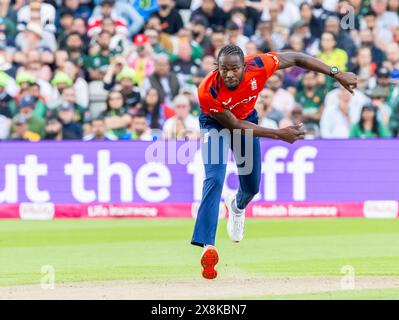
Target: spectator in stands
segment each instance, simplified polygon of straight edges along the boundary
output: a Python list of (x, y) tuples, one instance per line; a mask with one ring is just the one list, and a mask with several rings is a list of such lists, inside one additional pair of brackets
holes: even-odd
[(26, 52), (30, 50), (39, 50), (43, 51), (48, 50), (52, 52), (56, 51), (56, 40), (53, 34), (43, 29), (41, 25), (37, 23), (30, 22), (20, 31), (16, 37), (15, 42), (17, 48), (22, 51)]
[(323, 32), (321, 39), (321, 46), (320, 50), (317, 55), (323, 62), (329, 65), (334, 65), (338, 67), (342, 71), (346, 71), (348, 62), (348, 55), (344, 50), (337, 48), (337, 42), (335, 34), (328, 32)]
[(56, 34), (58, 47), (65, 47), (65, 43), (67, 35), (72, 32), (72, 28), (74, 16), (74, 12), (72, 10), (66, 9), (62, 9), (58, 14), (59, 16), (57, 20), (58, 24), (58, 29)]
[(382, 50), (384, 50), (386, 45), (387, 45), (393, 41), (393, 35), (390, 29), (388, 29), (383, 27), (378, 23), (376, 11), (370, 10), (368, 12), (363, 15), (363, 21), (362, 19), (363, 24), (362, 29), (369, 29), (370, 31), (374, 36), (375, 45)]
[(63, 136), (62, 123), (56, 118), (58, 117), (52, 117), (47, 120), (47, 122), (45, 128), (45, 135), (43, 139), (44, 140), (51, 140), (58, 141), (63, 140)]
[(116, 80), (120, 87), (120, 92), (122, 93), (126, 106), (131, 114), (133, 114), (137, 112), (141, 98), (139, 90), (137, 86), (137, 77), (135, 72), (129, 67), (125, 66), (116, 76)]
[(127, 129), (131, 121), (131, 116), (128, 114), (124, 99), (124, 98), (121, 92), (114, 90), (109, 92), (107, 99), (107, 109), (101, 114), (105, 119), (105, 123), (107, 128), (120, 140), (126, 133)]
[(319, 128), (315, 123), (311, 122), (305, 122), (304, 113), (303, 114), (303, 109), (300, 105), (296, 105), (292, 111), (290, 113), (289, 117), (286, 117), (282, 119), (279, 123), (279, 128), (284, 128), (288, 126), (292, 125), (296, 123), (304, 123), (305, 139), (311, 139), (320, 137), (320, 132)]
[(5, 49), (9, 50), (13, 50), (13, 47), (15, 47), (15, 41), (16, 29), (13, 22), (7, 19), (7, 17), (1, 17), (0, 15), (0, 46)]
[(76, 120), (75, 116), (75, 112), (73, 104), (68, 102), (64, 102), (60, 107), (58, 111), (58, 118), (62, 125), (63, 140), (82, 140), (83, 134), (82, 125), (78, 122)]
[(90, 6), (84, 4), (84, 2), (79, 0), (65, 0), (63, 4), (63, 8), (72, 12), (73, 12), (74, 19), (75, 18), (81, 18), (87, 21), (91, 14), (91, 11)]
[(72, 78), (73, 84), (73, 88), (75, 93), (76, 99), (76, 103), (85, 109), (87, 109), (89, 105), (89, 87), (87, 82), (84, 78), (79, 67), (74, 63), (70, 60), (66, 60), (64, 64), (62, 71), (66, 73), (71, 80)]
[(203, 50), (197, 42), (191, 40), (191, 31), (183, 28), (178, 33), (175, 44), (175, 52), (177, 52), (169, 57), (173, 64), (172, 70), (177, 76), (180, 83), (184, 83), (188, 81), (192, 76), (192, 74), (195, 74), (199, 68), (203, 54)]
[(57, 71), (59, 72), (56, 72), (51, 82), (53, 89), (51, 97), (47, 100), (49, 107), (53, 108), (60, 103), (60, 97), (63, 89), (67, 87), (73, 86), (73, 81), (66, 73), (62, 71)]
[(198, 139), (200, 131), (198, 119), (189, 113), (191, 108), (189, 99), (183, 95), (179, 95), (175, 97), (173, 103), (174, 107), (175, 115), (166, 121), (163, 127), (164, 135), (165, 139)]
[(382, 64), (389, 69), (391, 73), (391, 77), (396, 70), (396, 74), (397, 73), (399, 72), (399, 44), (397, 43), (391, 43), (387, 45), (386, 50), (386, 54), (387, 60)]
[(174, 111), (161, 102), (161, 97), (160, 99), (159, 92), (154, 88), (150, 88), (145, 94), (141, 109), (142, 109), (147, 118), (148, 125), (153, 129), (162, 129), (164, 123), (166, 119), (174, 115)]
[(215, 57), (211, 55), (206, 55), (202, 60), (200, 71), (201, 70), (205, 73), (201, 76), (204, 77), (209, 73), (216, 69), (216, 59)]
[(89, 40), (88, 32), (86, 24), (86, 21), (82, 18), (77, 17), (73, 19), (73, 20), (71, 28), (71, 32), (75, 32), (79, 34), (85, 42), (88, 42)]
[(355, 124), (351, 127), (350, 134), (350, 138), (373, 138), (378, 137), (382, 138), (391, 137), (389, 132), (384, 125), (384, 124), (377, 119), (377, 107), (371, 104), (367, 104), (362, 107), (360, 121)]
[(193, 116), (198, 117), (200, 116), (201, 110), (198, 98), (197, 89), (197, 88), (198, 87), (187, 84), (186, 86), (182, 88), (178, 93), (185, 96), (189, 99), (190, 103), (190, 112)]
[(58, 111), (63, 103), (68, 103), (73, 105), (73, 107), (75, 114), (75, 121), (76, 121), (83, 125), (83, 123), (89, 120), (90, 116), (88, 110), (84, 108), (79, 104), (77, 102), (76, 94), (74, 88), (72, 86), (66, 87), (62, 90), (61, 97), (61, 104), (57, 106)]
[(158, 137), (154, 136), (153, 135), (151, 129), (148, 125), (146, 117), (146, 114), (142, 111), (140, 111), (132, 117), (132, 120), (128, 131), (126, 137), (126, 139), (131, 140), (152, 141)]
[(361, 107), (371, 101), (365, 94), (355, 88), (353, 96), (349, 92), (345, 92), (345, 89), (340, 85), (338, 88), (328, 92), (325, 97), (324, 102), (325, 108), (323, 114), (325, 113), (327, 109), (337, 107), (339, 101), (349, 99), (348, 111), (351, 119), (351, 123), (354, 123), (358, 121), (360, 116)]
[(91, 133), (85, 136), (84, 136), (83, 140), (90, 141), (110, 141), (117, 140), (117, 137), (110, 132), (107, 131), (106, 123), (104, 118), (100, 116), (91, 120)]
[(123, 20), (129, 27), (129, 36), (133, 36), (139, 32), (142, 27), (144, 23), (144, 19), (130, 3), (123, 1), (107, 0), (103, 0), (100, 5), (101, 6), (96, 6), (92, 14), (92, 18), (98, 17), (103, 18), (110, 17), (114, 20)]
[(391, 81), (391, 76), (390, 78), (391, 73), (390, 70), (384, 67), (382, 67), (377, 70), (376, 77), (376, 85), (380, 86), (384, 91), (385, 101), (390, 107), (392, 109), (399, 98), (399, 89), (397, 85)]
[(191, 26), (192, 40), (196, 42), (203, 50), (204, 52), (208, 51), (211, 47), (211, 40), (209, 36), (208, 36), (206, 32), (209, 25), (208, 21), (204, 16), (198, 15), (192, 18), (191, 22)]
[[(173, 44), (171, 39), (171, 35), (163, 31), (162, 27), (161, 20), (157, 15), (153, 15), (148, 19), (145, 30), (153, 29), (157, 31), (159, 36), (159, 40), (158, 42), (161, 48), (165, 50), (170, 54), (173, 50)], [(150, 41), (154, 49), (155, 54), (156, 53), (160, 53), (154, 47), (155, 43), (152, 42), (150, 36)]]
[(33, 132), (39, 135), (39, 137), (43, 137), (45, 133), (45, 120), (42, 118), (35, 115), (34, 111), (36, 102), (33, 96), (25, 95), (20, 98), (18, 105), (19, 109), (18, 112), (20, 116), (22, 115), (26, 119), (26, 123), (29, 131)]
[(6, 140), (9, 138), (12, 122), (13, 121), (9, 118), (5, 116), (0, 113), (0, 141)]
[(278, 124), (273, 120), (268, 117), (269, 112), (270, 114), (271, 104), (267, 106), (264, 105), (261, 99), (258, 99), (256, 102), (255, 107), (257, 111), (259, 119), (259, 125), (266, 128), (274, 129), (278, 129)]
[(47, 111), (47, 107), (45, 103), (45, 99), (41, 96), (40, 90), (40, 86), (36, 83), (32, 83), (26, 90), (22, 90), (19, 97), (26, 95), (31, 96), (34, 100), (35, 104), (34, 105), (34, 109), (33, 114), (38, 117), (43, 119), (46, 117)]
[(194, 16), (200, 15), (205, 17), (208, 21), (211, 28), (214, 29), (217, 27), (223, 27), (225, 26), (228, 19), (228, 15), (216, 4), (215, 0), (203, 0), (200, 7), (192, 12), (191, 19), (191, 21)]
[(206, 55), (211, 55), (215, 58), (217, 57), (220, 50), (227, 44), (227, 40), (225, 34), (225, 29), (222, 27), (217, 27), (213, 32), (211, 36), (211, 46), (205, 54)]
[(356, 90), (353, 96), (343, 88), (340, 87), (326, 94), (325, 103), (325, 108), (320, 121), (321, 136), (324, 138), (348, 138), (349, 136), (351, 126), (355, 123), (359, 121), (362, 106), (369, 102), (369, 99), (363, 94), (360, 91)]
[(172, 0), (158, 0), (159, 10), (153, 14), (159, 17), (161, 22), (162, 30), (163, 31), (169, 34), (176, 34), (183, 26), (183, 21), (178, 10), (174, 7), (176, 2)]
[(309, 24), (302, 20), (300, 20), (291, 27), (292, 33), (289, 39), (291, 40), (294, 36), (298, 36), (295, 38), (299, 38), (301, 42), (301, 46), (294, 47), (291, 42), (289, 43), (292, 50), (297, 51), (301, 51), (311, 55), (316, 55), (319, 50), (320, 42), (318, 38), (313, 37), (310, 31)]
[(67, 36), (66, 41), (66, 46), (67, 47), (63, 48), (68, 53), (70, 60), (80, 67), (84, 67), (84, 62), (86, 58), (86, 49), (83, 41), (81, 37), (78, 33), (71, 33)]
[(55, 20), (56, 12), (54, 7), (50, 4), (44, 3), (40, 0), (29, 0), (27, 4), (21, 8), (18, 12), (18, 29), (22, 30), (31, 22), (39, 23), (38, 24), (40, 27), (49, 32), (54, 34), (56, 30), (55, 27)]
[(303, 109), (303, 123), (309, 123), (318, 124), (322, 115), (324, 107), (325, 89), (317, 84), (317, 74), (313, 71), (306, 71), (303, 76), (301, 89), (297, 91), (295, 98), (296, 102), (300, 104)]
[(244, 49), (246, 44), (249, 40), (249, 38), (244, 35), (243, 34), (243, 25), (239, 26), (236, 22), (232, 21), (228, 21), (226, 25), (226, 30), (227, 40), (228, 44), (231, 44), (236, 45)]
[(84, 65), (87, 69), (89, 74), (89, 81), (100, 81), (103, 79), (107, 69), (110, 63), (110, 58), (112, 54), (109, 47), (112, 35), (107, 31), (101, 31), (98, 36), (96, 40), (96, 45), (91, 48), (91, 52), (84, 63)]
[(356, 46), (349, 33), (345, 30), (341, 28), (340, 24), (341, 20), (335, 16), (329, 16), (325, 22), (325, 29), (324, 27), (325, 32), (329, 32), (336, 35), (336, 47), (345, 51), (348, 57), (353, 57), (356, 52)]
[(144, 78), (151, 76), (154, 72), (155, 68), (155, 63), (154, 59), (153, 50), (149, 41), (149, 38), (143, 34), (139, 34), (134, 37), (134, 43), (136, 47), (136, 52), (130, 55), (128, 59), (128, 63), (131, 68), (135, 71), (135, 81), (139, 84), (143, 83)]
[[(300, 12), (298, 6), (291, 2), (286, 0), (277, 0), (275, 3), (275, 8), (273, 5), (273, 8), (278, 10), (278, 14), (277, 19), (278, 24), (284, 26), (288, 28), (292, 27), (293, 24), (300, 20)], [(268, 20), (272, 14), (270, 11), (271, 7), (270, 6), (268, 11), (266, 8), (263, 12), (262, 17), (263, 20)]]
[(376, 109), (377, 116), (377, 120), (383, 124), (383, 125), (388, 127), (389, 123), (390, 115), (391, 117), (392, 110), (389, 106), (385, 101), (386, 97), (386, 93), (383, 87), (377, 85), (376, 87), (372, 89), (367, 92), (368, 96), (370, 97), (371, 103)]
[(114, 4), (113, 1), (107, 1), (102, 1), (100, 8), (100, 14), (95, 15), (88, 20), (88, 36), (91, 37), (100, 33), (104, 29), (106, 21), (110, 21), (115, 28), (115, 32), (127, 35), (128, 33), (128, 25), (124, 19), (120, 16), (112, 14), (112, 8)]
[(261, 15), (259, 11), (252, 7), (247, 4), (248, 2), (244, 0), (233, 0), (233, 7), (228, 13), (231, 20), (237, 23), (242, 26), (244, 36), (250, 37), (254, 32), (260, 20)]
[(399, 20), (398, 13), (396, 12), (387, 11), (387, 0), (371, 0), (371, 7), (374, 12), (375, 12), (377, 21), (377, 25), (381, 28), (387, 29), (389, 30), (399, 25)]
[(372, 56), (371, 49), (368, 47), (362, 47), (357, 50), (356, 60), (354, 61), (353, 68), (353, 72), (359, 76), (360, 77), (371, 78), (374, 74), (376, 70), (377, 66), (372, 60)]
[(392, 111), (389, 122), (389, 127), (393, 135), (393, 137), (398, 137), (399, 135), (399, 99), (397, 99), (392, 107)]
[(385, 53), (379, 48), (375, 45), (375, 41), (374, 37), (375, 37), (371, 30), (366, 28), (360, 31), (358, 41), (360, 41), (360, 47), (366, 47), (370, 48), (372, 55), (372, 61), (379, 67), (381, 67), (383, 62), (385, 59)]
[(295, 100), (293, 95), (287, 90), (282, 88), (283, 80), (284, 76), (282, 72), (277, 71), (270, 77), (266, 83), (266, 87), (270, 89), (274, 92), (273, 100), (272, 104), (273, 108), (283, 113), (288, 116), (290, 112), (291, 112), (295, 105)]
[[(108, 32), (112, 35), (109, 46), (110, 50), (116, 55), (121, 55), (123, 56), (127, 54), (131, 48), (131, 41), (128, 37), (128, 29), (117, 25), (111, 18), (104, 18), (101, 27), (98, 31), (99, 32), (103, 30)], [(95, 36), (95, 32), (93, 36)]]
[(4, 45), (0, 45), (0, 71), (3, 72), (12, 77), (15, 77), (16, 71), (17, 68), (15, 64), (12, 64), (14, 56), (7, 51), (7, 47)]
[(17, 73), (21, 71), (25, 71), (31, 74), (37, 81), (39, 79), (49, 82), (52, 76), (52, 70), (48, 65), (43, 63), (41, 53), (37, 50), (31, 50), (26, 52), (24, 62), (22, 66), (18, 68)]
[(320, 38), (323, 30), (322, 22), (320, 18), (317, 18), (314, 14), (312, 10), (312, 6), (307, 2), (302, 2), (299, 6), (301, 19), (303, 22), (309, 26), (309, 30), (311, 35), (315, 38)]
[(29, 128), (28, 119), (22, 114), (18, 114), (14, 117), (13, 122), (13, 132), (11, 136), (11, 140), (17, 140), (34, 141), (38, 141), (42, 138), (39, 136), (41, 135), (36, 132), (31, 131)]
[(171, 69), (170, 63), (167, 55), (159, 55), (155, 57), (155, 69), (154, 73), (151, 77), (144, 79), (142, 87), (143, 92), (147, 92), (151, 88), (155, 88), (159, 92), (160, 98), (162, 103), (171, 104), (172, 100), (179, 93), (180, 85), (178, 79), (175, 73)]
[(151, 47), (152, 51), (155, 55), (159, 54), (163, 54), (170, 55), (172, 51), (173, 47), (172, 42), (170, 45), (170, 51), (168, 51), (162, 42), (161, 34), (158, 30), (154, 29), (147, 28), (144, 33), (144, 35), (148, 38), (149, 44)]
[(276, 51), (276, 45), (275, 41), (276, 33), (273, 33), (272, 26), (272, 22), (269, 20), (261, 20), (258, 24), (257, 28), (254, 34), (251, 38), (256, 44), (260, 52), (263, 52)]
[[(12, 119), (16, 112), (17, 111), (17, 107), (14, 100), (6, 91), (8, 76), (0, 73), (0, 115), (5, 117), (9, 119)], [(1, 123), (2, 123), (2, 125), (5, 123), (4, 118)]]
[(284, 113), (274, 108), (273, 105), (274, 91), (268, 88), (264, 88), (261, 92), (259, 96), (259, 101), (262, 103), (264, 112), (263, 113), (264, 116), (273, 121), (278, 125), (278, 124), (284, 117)]

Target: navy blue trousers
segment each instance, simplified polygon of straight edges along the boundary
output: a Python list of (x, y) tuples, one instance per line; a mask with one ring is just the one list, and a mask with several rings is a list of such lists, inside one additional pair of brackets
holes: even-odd
[[(237, 164), (239, 180), (239, 189), (237, 195), (237, 208), (244, 209), (247, 205), (259, 191), (260, 180), (261, 176), (261, 159), (259, 138), (255, 137), (238, 134), (234, 136), (233, 134), (225, 135), (212, 135), (212, 132), (224, 132), (228, 131), (215, 120), (202, 113), (199, 118), (201, 130), (201, 144), (202, 158), (204, 162), (205, 172), (205, 177), (202, 198), (195, 225), (191, 244), (199, 246), (210, 245), (214, 246), (218, 222), (219, 206), (226, 173), (227, 158), (228, 150), (232, 149)], [(258, 116), (255, 109), (245, 120), (258, 124)]]

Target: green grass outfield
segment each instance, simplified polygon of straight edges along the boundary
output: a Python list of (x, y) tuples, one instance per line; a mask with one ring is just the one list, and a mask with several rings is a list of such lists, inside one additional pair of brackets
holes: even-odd
[[(132, 279), (192, 279), (200, 276), (199, 257), (202, 249), (189, 245), (194, 223), (191, 219), (116, 219), (112, 220), (70, 220), (36, 221), (0, 220), (0, 286), (40, 283), (42, 265), (51, 265), (56, 269), (56, 282)], [(399, 219), (389, 220), (347, 219), (247, 219), (245, 240), (238, 245), (229, 241), (225, 230), (226, 222), (222, 221), (219, 225), (217, 244), (220, 253), (221, 267), (226, 276), (294, 276), (331, 275), (342, 276), (341, 269), (343, 265), (352, 265), (357, 275), (399, 276)], [(377, 296), (391, 298), (399, 295), (399, 289), (386, 289), (384, 290), (365, 290), (361, 292), (347, 292), (282, 296), (281, 298), (324, 298), (329, 299), (354, 297), (365, 298)]]

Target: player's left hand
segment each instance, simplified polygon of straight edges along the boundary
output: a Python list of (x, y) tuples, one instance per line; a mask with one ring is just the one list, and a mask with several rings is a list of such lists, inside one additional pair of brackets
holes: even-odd
[(280, 129), (277, 130), (277, 135), (280, 140), (287, 142), (291, 144), (298, 140), (301, 140), (305, 138), (305, 133), (304, 128), (302, 123), (298, 123), (300, 124), (297, 124)]
[(341, 71), (334, 77), (341, 85), (353, 95), (354, 94), (354, 90), (357, 86), (358, 79), (356, 75), (357, 74), (355, 74), (351, 72), (343, 72)]

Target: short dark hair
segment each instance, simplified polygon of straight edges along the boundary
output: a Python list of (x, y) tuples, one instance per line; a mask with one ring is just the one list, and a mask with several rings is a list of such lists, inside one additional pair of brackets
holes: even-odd
[(141, 109), (137, 111), (138, 112), (134, 114), (133, 117), (134, 118), (144, 118), (142, 117), (146, 118), (147, 116), (145, 111)]
[(78, 37), (82, 40), (82, 38), (80, 34), (78, 32), (74, 31), (72, 32), (70, 32), (67, 36), (67, 38), (69, 38), (73, 36), (77, 36)]
[(96, 121), (100, 121), (103, 122), (105, 121), (105, 117), (103, 115), (99, 115), (99, 116), (92, 118), (90, 122), (92, 123)]
[(335, 34), (329, 31), (325, 31), (322, 33), (322, 37), (324, 34), (328, 34), (332, 35), (333, 38), (334, 40), (336, 44), (338, 39), (337, 36)]
[(377, 17), (377, 14), (374, 10), (370, 9), (366, 11), (363, 15), (364, 17), (369, 16)]
[(217, 59), (218, 64), (219, 62), (221, 57), (224, 56), (232, 56), (236, 55), (239, 56), (241, 62), (244, 63), (244, 54), (242, 50), (239, 46), (233, 45), (229, 44), (231, 45), (227, 45), (221, 49), (219, 53)]

